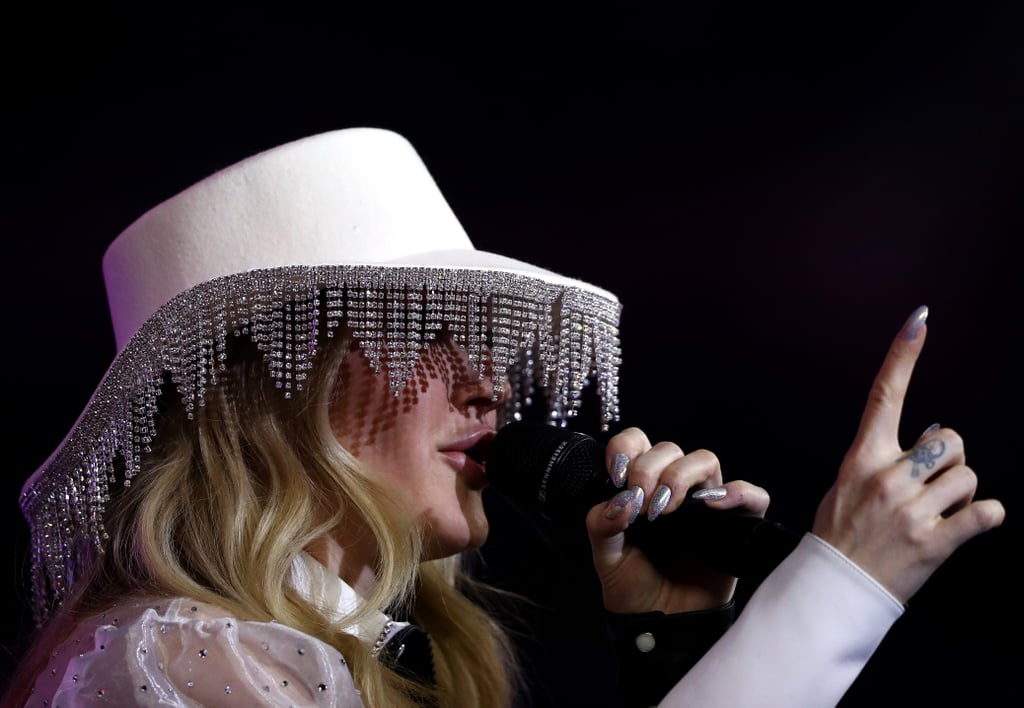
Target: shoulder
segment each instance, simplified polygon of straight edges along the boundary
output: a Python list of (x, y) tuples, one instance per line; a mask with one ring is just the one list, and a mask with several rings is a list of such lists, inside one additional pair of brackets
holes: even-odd
[(174, 705), (218, 705), (228, 699), (247, 705), (301, 705), (362, 706), (345, 659), (336, 649), (305, 633), (279, 623), (240, 620), (219, 607), (182, 598), (125, 604), (99, 616), (83, 621), (66, 643), (65, 668), (56, 686), (50, 706), (65, 698), (69, 704), (88, 696), (99, 696), (106, 702), (129, 705), (155, 703)]

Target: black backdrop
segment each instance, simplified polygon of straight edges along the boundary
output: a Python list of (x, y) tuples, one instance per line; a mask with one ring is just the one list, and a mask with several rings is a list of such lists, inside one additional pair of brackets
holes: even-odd
[[(99, 265), (106, 243), (146, 209), (204, 176), (251, 153), (315, 132), (364, 124), (395, 129), (413, 140), (476, 245), (594, 282), (618, 293), (623, 301), (623, 422), (646, 428), (651, 437), (716, 451), (728, 478), (747, 478), (773, 493), (770, 516), (805, 529), (856, 428), (866, 391), (893, 334), (917, 304), (931, 306), (929, 339), (915, 374), (902, 422), (906, 444), (933, 421), (958, 429), (980, 479), (979, 496), (998, 496), (1009, 509), (1005, 526), (962, 547), (915, 598), (843, 702), (851, 706), (975, 697), (975, 704), (1000, 705), (1013, 688), (1022, 626), (1015, 579), (1021, 538), (1015, 494), (1020, 488), (1020, 275), (1011, 250), (1020, 229), (1021, 16), (1009, 3), (976, 2), (953, 7), (929, 3), (772, 8), (703, 3), (664, 14), (611, 9), (583, 14), (508, 8), (507, 14), (419, 15), (343, 11), (321, 16), (256, 9), (142, 16), (114, 12), (9, 13), (3, 46), (4, 156), (5, 329), (7, 578), (13, 593), (0, 644), (6, 676), (29, 622), (22, 610), (27, 532), (17, 507), (17, 492), (74, 421), (114, 353)], [(489, 557), (493, 574), (555, 606), (539, 628), (533, 666), (553, 683), (546, 701), (567, 706), (566, 690), (598, 705), (604, 667), (586, 581), (572, 585), (515, 516), (497, 506)]]

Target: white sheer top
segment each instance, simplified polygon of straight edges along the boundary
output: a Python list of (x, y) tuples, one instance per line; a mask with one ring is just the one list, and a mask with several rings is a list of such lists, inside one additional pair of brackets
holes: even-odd
[[(363, 705), (344, 658), (336, 649), (295, 629), (275, 622), (241, 621), (228, 615), (222, 608), (182, 598), (150, 602), (132, 601), (81, 622), (67, 640), (54, 652), (49, 666), (37, 679), (29, 705), (72, 708), (76, 706), (319, 706), (345, 708)], [(348, 616), (361, 600), (351, 587), (305, 553), (293, 564), (291, 582), (309, 598), (341, 617)], [(375, 611), (369, 621), (345, 629), (371, 645), (380, 637), (388, 617)], [(394, 622), (386, 635), (390, 637), (407, 623)]]
[[(68, 708), (79, 706), (364, 706), (344, 658), (338, 651), (301, 632), (274, 622), (240, 621), (214, 606), (180, 598), (149, 603), (131, 602), (84, 621), (53, 654), (50, 664), (38, 678), (29, 705)], [(665, 698), (661, 705), (707, 708), (823, 708), (837, 704), (903, 610), (903, 606), (868, 575), (819, 538), (807, 533), (795, 551), (761, 584), (731, 628)], [(292, 581), (310, 598), (345, 615), (361, 601), (353, 589), (306, 555), (293, 566)], [(371, 644), (379, 637), (388, 619), (378, 611), (369, 622), (346, 629)], [(392, 636), (405, 623), (395, 623), (387, 635)]]

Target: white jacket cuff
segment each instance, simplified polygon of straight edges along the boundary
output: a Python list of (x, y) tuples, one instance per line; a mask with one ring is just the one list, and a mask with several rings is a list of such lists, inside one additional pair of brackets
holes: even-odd
[(736, 622), (667, 695), (660, 705), (743, 708), (819, 708), (836, 705), (865, 666), (887, 632), (904, 611), (904, 605), (864, 571), (822, 539), (807, 532), (793, 552), (760, 584), (741, 612)]

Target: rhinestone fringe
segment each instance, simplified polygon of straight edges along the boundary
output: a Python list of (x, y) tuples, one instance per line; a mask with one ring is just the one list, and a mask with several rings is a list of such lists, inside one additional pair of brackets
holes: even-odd
[(38, 625), (65, 598), (81, 571), (90, 544), (102, 551), (107, 536), (102, 521), (118, 458), (124, 461), (123, 485), (130, 485), (155, 434), (155, 417), (163, 376), (168, 373), (189, 417), (205, 403), (205, 391), (218, 383), (229, 335), (249, 335), (264, 355), (270, 377), (287, 398), (304, 385), (318, 347), (342, 325), (350, 328), (376, 371), (386, 370), (394, 393), (405, 387), (423, 350), (446, 326), (479, 373), (483, 347), (489, 344), (495, 397), (510, 388), (507, 417), (516, 418), (538, 388), (545, 389), (550, 422), (562, 425), (579, 411), (585, 386), (594, 381), (603, 426), (619, 418), (618, 372), (621, 359), (619, 337), (620, 304), (584, 289), (503, 271), (389, 266), (292, 266), (247, 272), (208, 281), (181, 294), (158, 310), (134, 335), (110, 367), (76, 425), (23, 492), (19, 502), (31, 528), (32, 610)]

